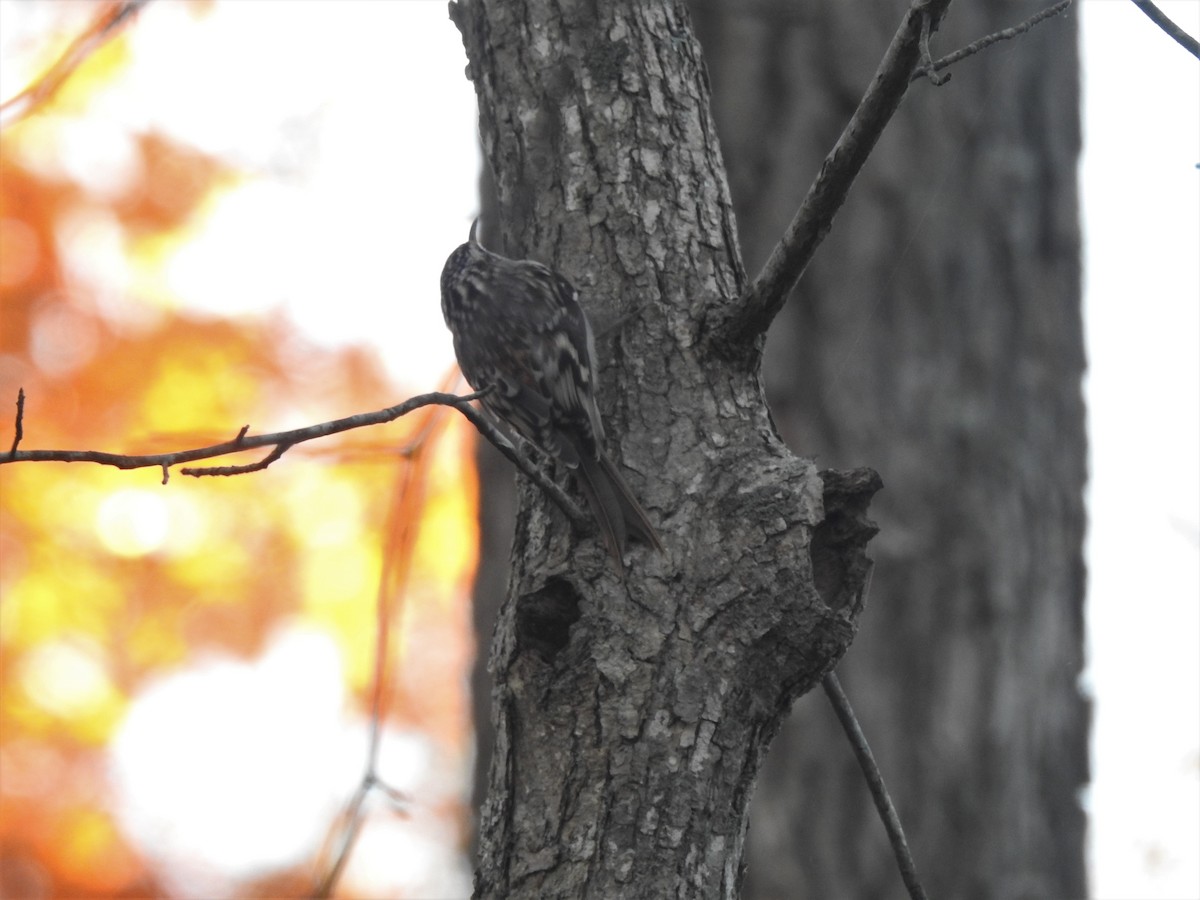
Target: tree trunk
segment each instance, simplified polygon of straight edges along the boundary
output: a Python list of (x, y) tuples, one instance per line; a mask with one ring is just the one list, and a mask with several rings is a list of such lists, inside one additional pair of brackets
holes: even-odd
[(495, 250), (552, 264), (575, 282), (598, 335), (601, 405), (608, 427), (610, 451), (655, 521), (667, 549), (662, 557), (635, 545), (622, 578), (616, 574), (596, 534), (574, 534), (567, 520), (528, 484), (521, 484), (512, 577), (490, 653), (496, 735), (481, 823), (476, 890), (483, 897), (734, 896), (738, 889), (749, 798), (766, 745), (794, 700), (837, 663), (853, 636), (869, 565), (863, 547), (874, 531), (864, 511), (879, 482), (872, 472), (824, 473), (783, 447), (767, 412), (761, 378), (762, 337), (736, 344), (720, 326), (746, 287), (721, 157), (709, 112), (707, 82), (685, 7), (662, 3), (591, 4), (498, 0), (454, 6), (480, 102), (482, 141), (495, 178), (505, 242)]
[[(882, 526), (868, 609), (853, 649), (838, 670), (883, 770), (931, 897), (1085, 897), (1084, 816), (1077, 798), (1087, 779), (1088, 703), (1081, 697), (1085, 438), (1076, 166), (1080, 141), (1075, 23), (1068, 14), (958, 65), (948, 85), (916, 84), (878, 146), (820, 252), (773, 328), (766, 355), (767, 388), (775, 420), (791, 448), (834, 466), (873, 465), (888, 484), (874, 509)], [(798, 4), (790, 0), (694, 0), (696, 26), (712, 76), (715, 109), (749, 272), (760, 267), (855, 105), (889, 39), (897, 4), (872, 0)], [(753, 898), (897, 896), (898, 875), (856, 765), (822, 696), (800, 702), (769, 755), (752, 808), (746, 895)], [(954, 5), (934, 43), (935, 58), (1037, 12), (1045, 3), (978, 0)]]

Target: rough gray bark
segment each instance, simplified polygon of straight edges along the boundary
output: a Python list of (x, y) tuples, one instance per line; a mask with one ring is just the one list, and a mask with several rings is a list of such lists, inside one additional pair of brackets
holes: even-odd
[[(1075, 24), (1065, 16), (958, 65), (946, 87), (915, 84), (864, 171), (825, 244), (770, 334), (765, 365), (773, 415), (791, 448), (834, 466), (873, 465), (888, 484), (874, 506), (883, 530), (872, 550), (878, 561), (861, 632), (838, 671), (876, 753), (931, 897), (1084, 897), (1084, 819), (1077, 797), (1087, 778), (1088, 703), (1081, 697), (1085, 447), (1076, 164), (1080, 141)], [(889, 38), (897, 4), (873, 0), (800, 4), (787, 0), (694, 0), (694, 15), (713, 81), (714, 105), (749, 272), (761, 265), (856, 102)], [(752, 805), (746, 896), (756, 898), (897, 896), (901, 889), (883, 833), (833, 715), (816, 693), (802, 701), (772, 747)], [(935, 57), (1023, 19), (1045, 3), (979, 0), (954, 5), (934, 43)]]
[(879, 482), (871, 472), (823, 473), (783, 447), (766, 409), (760, 370), (762, 338), (735, 346), (706, 326), (729, 311), (745, 287), (722, 161), (709, 114), (707, 84), (684, 6), (667, 3), (584, 4), (499, 0), (454, 6), (480, 102), (480, 133), (496, 182), (506, 253), (549, 262), (573, 278), (600, 336), (601, 404), (610, 429), (610, 449), (659, 527), (668, 552), (661, 557), (633, 548), (625, 581), (616, 576), (596, 535), (580, 535), (528, 485), (522, 485), (513, 574), (490, 653), (496, 736), (481, 824), (476, 891), (486, 897), (734, 896), (738, 888), (748, 802), (763, 752), (792, 701), (835, 665), (852, 638), (869, 567), (862, 549), (874, 530), (863, 513)]

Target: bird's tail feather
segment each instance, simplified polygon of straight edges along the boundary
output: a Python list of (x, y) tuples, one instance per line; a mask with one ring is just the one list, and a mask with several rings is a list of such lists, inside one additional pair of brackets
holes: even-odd
[(610, 553), (617, 565), (621, 567), (623, 554), (629, 535), (633, 535), (660, 553), (664, 552), (662, 544), (646, 514), (626, 483), (607, 456), (601, 452), (599, 460), (581, 453), (578, 482), (596, 519)]

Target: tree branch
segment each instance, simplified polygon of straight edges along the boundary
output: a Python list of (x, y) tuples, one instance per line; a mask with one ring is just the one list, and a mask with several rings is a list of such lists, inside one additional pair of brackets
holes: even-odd
[[(454, 406), (491, 443), (523, 473), (551, 498), (575, 526), (586, 532), (596, 527), (593, 519), (582, 511), (578, 505), (525, 454), (518, 451), (493, 423), (472, 406), (463, 404)], [(475, 396), (480, 396), (483, 392), (478, 392)]]
[(269, 454), (255, 463), (214, 467), (183, 467), (180, 473), (194, 477), (238, 475), (263, 470), (297, 444), (358, 428), (387, 423), (425, 406), (442, 405), (456, 409), (490, 442), (553, 500), (575, 525), (585, 530), (591, 527), (591, 521), (574, 501), (526, 455), (519, 452), (498, 428), (470, 403), (487, 393), (482, 391), (464, 395), (435, 392), (415, 396), (398, 405), (373, 412), (358, 414), (293, 430), (252, 436), (248, 434), (249, 426), (243, 426), (233, 439), (205, 447), (160, 454), (129, 455), (87, 450), (18, 450), (23, 435), (24, 389), (19, 392), (12, 450), (0, 455), (0, 465), (21, 462), (88, 462), (128, 469), (155, 467), (163, 469), (163, 484), (168, 483), (170, 467), (184, 463), (215, 458), (262, 447), (273, 448)]
[(105, 4), (92, 24), (73, 41), (53, 65), (38, 79), (19, 93), (0, 104), (0, 128), (5, 128), (28, 115), (52, 96), (83, 62), (117, 34), (150, 0), (121, 0), (121, 2)]
[(940, 76), (934, 72), (931, 52), (929, 43), (932, 35), (931, 25), (928, 16), (922, 16), (919, 43), (920, 56), (922, 67), (919, 71), (924, 72), (935, 86), (939, 86), (949, 81), (950, 75)]
[(923, 59), (924, 65), (911, 75), (914, 81), (922, 77), (928, 77), (936, 86), (944, 83), (950, 76), (938, 77), (935, 73), (981, 51), (994, 43), (1014, 38), (1030, 30), (1038, 24), (1064, 11), (1072, 4), (1073, 0), (1062, 0), (1058, 3), (1034, 15), (1017, 25), (991, 34), (935, 61)]
[(739, 311), (728, 324), (726, 332), (736, 345), (743, 345), (764, 333), (787, 299), (831, 227), (834, 218), (880, 135), (900, 105), (909, 83), (923, 76), (938, 86), (950, 78), (935, 73), (998, 42), (1016, 37), (1068, 8), (1073, 0), (1062, 0), (1016, 26), (996, 32), (934, 62), (928, 44), (945, 14), (951, 0), (913, 0), (871, 83), (839, 139), (828, 155), (796, 214), (758, 276), (746, 291)]
[[(249, 426), (243, 426), (234, 439), (204, 447), (159, 454), (130, 455), (88, 450), (13, 450), (0, 457), (0, 465), (17, 462), (90, 462), (125, 469), (171, 466), (198, 460), (214, 458), (261, 447), (276, 447), (282, 444), (293, 445), (358, 428), (390, 422), (420, 408), (430, 405), (446, 405), (461, 409), (479, 397), (479, 393), (462, 396), (447, 393), (433, 392), (411, 398), (403, 403), (375, 412), (363, 413), (288, 431), (258, 435), (248, 435)], [(18, 417), (17, 428), (22, 428)]]
[(915, 864), (910, 851), (896, 810), (892, 802), (872, 753), (845, 694), (835, 673), (831, 672), (822, 681), (824, 690), (843, 728), (857, 758), (895, 854), (902, 879), (912, 900), (926, 900), (926, 894), (916, 872)]
[(951, 0), (913, 0), (857, 109), (828, 155), (796, 214), (758, 276), (744, 294), (740, 308), (721, 330), (737, 345), (745, 345), (766, 331), (822, 242), (858, 174), (883, 131), (900, 104), (921, 58), (921, 32), (935, 33)]
[(1168, 35), (1196, 57), (1200, 59), (1200, 41), (1188, 34), (1169, 18), (1150, 0), (1132, 0), (1132, 2)]
[[(181, 474), (197, 477), (206, 476), (230, 476), (249, 473), (265, 469), (272, 463), (277, 460), (291, 447), (293, 443), (280, 441), (269, 454), (258, 462), (242, 465), (206, 467), (184, 467), (180, 469)], [(164, 472), (164, 484), (167, 479)]]

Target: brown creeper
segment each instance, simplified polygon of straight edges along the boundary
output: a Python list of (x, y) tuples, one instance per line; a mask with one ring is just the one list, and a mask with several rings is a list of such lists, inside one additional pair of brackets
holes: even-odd
[(571, 469), (596, 519), (610, 553), (619, 566), (629, 533), (662, 551), (662, 546), (644, 511), (603, 449), (604, 431), (595, 398), (596, 371), (593, 333), (573, 286), (563, 275), (535, 261), (509, 259), (484, 249), (475, 239), (476, 222), (467, 241), (450, 253), (441, 275), (441, 308), (453, 338), (456, 355), (465, 378), (477, 390), (491, 389), (482, 399), (483, 406), (546, 454)]

